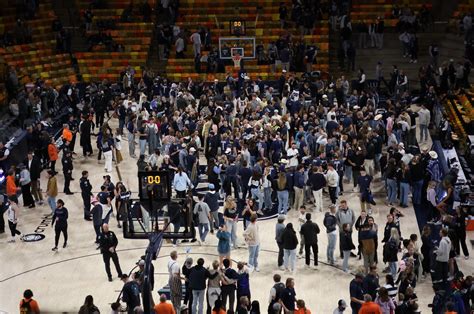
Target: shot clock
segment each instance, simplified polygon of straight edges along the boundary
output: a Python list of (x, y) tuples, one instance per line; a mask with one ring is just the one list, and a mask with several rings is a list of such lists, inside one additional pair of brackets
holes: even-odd
[(245, 35), (246, 32), (245, 21), (239, 20), (233, 20), (231, 21), (230, 22), (230, 34), (234, 36), (238, 36)]
[(168, 171), (148, 171), (146, 172), (138, 172), (139, 186), (139, 194), (140, 200), (166, 201), (169, 201), (171, 198), (171, 183), (170, 176)]

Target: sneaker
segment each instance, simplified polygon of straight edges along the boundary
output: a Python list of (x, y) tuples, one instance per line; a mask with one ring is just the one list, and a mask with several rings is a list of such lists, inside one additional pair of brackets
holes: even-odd
[(67, 247), (67, 243), (66, 242), (63, 244), (63, 248), (66, 248)]
[(260, 272), (260, 269), (257, 267), (256, 266), (254, 270), (257, 272)]
[(313, 265), (315, 266), (312, 266), (313, 271), (314, 270), (318, 270), (318, 266), (317, 265)]
[(201, 246), (202, 245), (202, 241), (200, 240), (201, 239), (197, 240), (198, 244)]
[(249, 272), (253, 272), (254, 268), (252, 265), (247, 265), (247, 267), (249, 271)]
[(416, 58), (413, 62), (414, 63), (416, 64), (417, 62)]
[(44, 205), (44, 201), (39, 201), (38, 204), (39, 205), (41, 206)]
[(311, 269), (310, 265), (305, 265), (305, 269)]
[(17, 241), (15, 239), (11, 239), (6, 242), (8, 243), (14, 243)]
[(108, 280), (110, 282), (112, 282), (113, 281), (112, 277), (109, 277)]
[(284, 271), (285, 269), (285, 267), (284, 266), (280, 266), (279, 269)]
[(469, 256), (465, 256), (464, 259), (467, 260), (469, 259)]
[(59, 249), (57, 247), (53, 247), (52, 250), (53, 251), (57, 251)]

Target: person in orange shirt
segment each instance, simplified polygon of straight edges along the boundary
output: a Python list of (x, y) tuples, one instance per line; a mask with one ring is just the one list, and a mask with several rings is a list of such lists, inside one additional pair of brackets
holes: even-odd
[(377, 303), (373, 302), (372, 303), (372, 298), (370, 295), (366, 294), (364, 296), (364, 301), (365, 301), (362, 305), (358, 313), (361, 314), (382, 314), (381, 308), (380, 307)]
[(39, 306), (37, 301), (32, 298), (33, 297), (33, 293), (30, 289), (26, 289), (23, 294), (23, 298), (20, 302), (20, 313), (39, 314), (40, 312)]
[(311, 314), (311, 311), (305, 307), (305, 303), (304, 300), (299, 299), (296, 303), (297, 305), (297, 310), (293, 313), (296, 314)]
[(160, 297), (160, 303), (156, 304), (154, 308), (155, 313), (158, 314), (176, 314), (176, 312), (172, 304), (168, 302), (165, 294), (162, 294)]
[(63, 126), (62, 137), (64, 142), (68, 142), (70, 143), (72, 141), (73, 135), (71, 131), (69, 129), (69, 125), (67, 124), (63, 124)]
[(8, 197), (13, 199), (16, 203), (17, 201), (18, 203), (17, 192), (21, 189), (17, 187), (15, 181), (15, 171), (14, 169), (10, 169), (7, 174), (8, 174), (6, 178), (6, 193)]
[(222, 301), (219, 299), (218, 298), (215, 302), (215, 303), (212, 310), (212, 314), (226, 314), (226, 312), (222, 305)]
[(50, 161), (50, 169), (55, 173), (56, 173), (55, 168), (56, 161), (58, 160), (58, 149), (55, 144), (54, 138), (52, 136), (50, 144), (48, 146), (48, 154)]

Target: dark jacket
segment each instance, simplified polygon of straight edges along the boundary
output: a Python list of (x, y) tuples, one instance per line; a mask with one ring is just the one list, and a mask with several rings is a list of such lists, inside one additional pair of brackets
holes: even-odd
[(103, 224), (102, 215), (103, 211), (102, 206), (103, 205), (97, 204), (91, 209), (93, 224), (95, 226), (100, 226)]
[[(38, 157), (34, 156), (33, 156), (30, 167), (28, 169), (30, 172), (30, 177), (32, 181), (38, 180), (40, 177), (42, 169), (41, 164), (41, 163)], [(27, 159), (24, 164), (28, 167), (29, 164), (28, 161)]]
[(313, 191), (316, 191), (321, 189), (326, 186), (326, 180), (323, 173), (318, 172), (316, 173), (312, 173), (308, 179), (307, 185), (310, 185)]
[(342, 232), (344, 233), (341, 233), (340, 241), (341, 249), (344, 251), (349, 251), (353, 249), (355, 249), (355, 247), (353, 243), (351, 233), (346, 232)]
[(56, 228), (62, 228), (67, 227), (68, 212), (67, 208), (63, 207), (61, 208), (56, 208), (55, 212), (52, 218), (52, 224), (53, 226), (56, 222)]
[(114, 232), (110, 231), (109, 232), (101, 234), (99, 240), (101, 251), (103, 253), (109, 253), (109, 248), (114, 247), (115, 248), (118, 244), (118, 240)]
[(285, 229), (282, 236), (283, 242), (283, 248), (285, 249), (292, 250), (297, 248), (298, 244), (298, 240), (296, 234), (296, 232), (287, 228), (285, 228)]
[(213, 278), (217, 276), (217, 272), (213, 275), (211, 275), (209, 271), (207, 269), (200, 265), (195, 265), (195, 266), (191, 268), (189, 276), (189, 288), (193, 290), (205, 290), (206, 288), (206, 280), (212, 277)]
[(211, 212), (217, 211), (219, 208), (219, 194), (217, 193), (211, 193), (207, 192), (204, 198), (204, 202), (208, 204), (209, 207)]
[(323, 222), (323, 223), (326, 228), (327, 233), (330, 233), (336, 230), (337, 222), (337, 218), (333, 215), (328, 212), (325, 215)]
[(317, 236), (320, 232), (319, 226), (315, 223), (310, 220), (308, 220), (301, 226), (301, 230), (300, 232), (304, 237), (305, 246), (306, 245), (312, 245), (317, 244)]

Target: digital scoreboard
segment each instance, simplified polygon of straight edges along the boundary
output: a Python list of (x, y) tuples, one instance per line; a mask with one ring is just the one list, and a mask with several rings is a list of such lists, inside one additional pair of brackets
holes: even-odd
[(139, 186), (139, 196), (141, 201), (148, 200), (167, 202), (171, 199), (171, 184), (170, 173), (167, 171), (147, 171), (145, 172), (138, 172)]
[(239, 20), (233, 20), (231, 21), (230, 22), (230, 34), (234, 36), (238, 36), (245, 35), (246, 32), (245, 21)]

